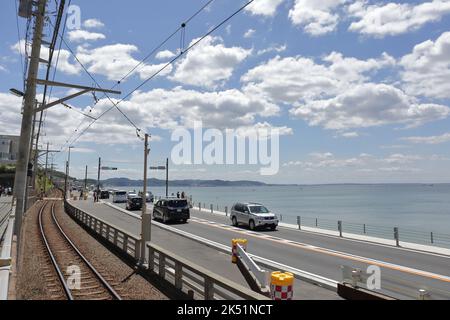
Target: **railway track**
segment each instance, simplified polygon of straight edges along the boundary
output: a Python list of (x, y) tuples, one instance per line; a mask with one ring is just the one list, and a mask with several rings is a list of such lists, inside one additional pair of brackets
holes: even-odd
[[(57, 281), (55, 281), (55, 275), (49, 272), (43, 276), (52, 282), (49, 286), (54, 293), (54, 297), (71, 300), (122, 300), (121, 296), (118, 294), (110, 283), (84, 256), (62, 229), (55, 215), (55, 207), (56, 201), (45, 201), (39, 211), (38, 216), (39, 229), (43, 242), (57, 277)], [(63, 291), (64, 297), (61, 297)]]

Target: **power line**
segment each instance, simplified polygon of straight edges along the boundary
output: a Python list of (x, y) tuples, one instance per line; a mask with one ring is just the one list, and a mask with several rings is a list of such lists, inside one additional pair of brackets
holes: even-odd
[(229, 16), (223, 20), (217, 25), (192, 44), (185, 50), (171, 60), (161, 68), (144, 81), (134, 89), (126, 95), (118, 102), (105, 111), (93, 121), (81, 132), (77, 138), (70, 143), (71, 144), (75, 143), (94, 123), (100, 119), (107, 113), (115, 107), (116, 107), (127, 98), (155, 77), (169, 66), (196, 46), (203, 40), (225, 24), (234, 17), (256, 0), (250, 0), (242, 6)]
[[(111, 89), (113, 89), (129, 76), (147, 60), (162, 47), (180, 31), (185, 29), (186, 25), (191, 21), (210, 5), (214, 0), (209, 0), (183, 23), (173, 32), (167, 37), (148, 54), (137, 64), (118, 81), (114, 85)], [(108, 95), (105, 94), (113, 105), (113, 107), (109, 109), (105, 112), (100, 115), (100, 117), (107, 113), (115, 107), (116, 107), (121, 114), (128, 120), (136, 130), (138, 137), (140, 131), (141, 131), (121, 109), (110, 99)], [(91, 75), (87, 69), (81, 62), (73, 51), (64, 39), (64, 37), (60, 36), (61, 40), (66, 46), (77, 61), (87, 74), (96, 82), (92, 75)], [(72, 138), (82, 125), (85, 122), (86, 118), (84, 118), (77, 127), (77, 128), (71, 135), (67, 141), (69, 142), (62, 146), (61, 151), (65, 146), (67, 144), (73, 144), (69, 143)], [(86, 129), (89, 129), (93, 123), (90, 123)], [(78, 140), (77, 137), (74, 141)]]
[(185, 29), (185, 26), (198, 15), (214, 1), (215, 0), (210, 0), (198, 10), (184, 22), (173, 32), (164, 40), (157, 46), (148, 54), (135, 66), (124, 76), (113, 86), (113, 88), (119, 84), (131, 74), (150, 57), (155, 53), (180, 31), (181, 30)]

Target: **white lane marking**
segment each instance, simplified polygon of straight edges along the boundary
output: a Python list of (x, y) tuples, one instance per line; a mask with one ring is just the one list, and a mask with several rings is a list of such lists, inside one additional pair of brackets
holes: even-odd
[[(324, 233), (317, 232), (304, 230), (299, 230), (295, 228), (283, 226), (279, 225), (278, 228), (289, 231), (294, 232), (301, 232), (311, 234), (317, 236), (330, 238), (334, 239), (338, 239), (340, 241), (347, 241), (352, 242), (372, 245), (386, 248), (395, 250), (399, 250), (409, 252), (437, 257), (446, 259), (450, 259), (450, 255), (434, 252), (417, 249), (411, 248), (399, 247), (387, 244), (385, 244), (368, 240), (363, 240), (352, 238), (347, 237), (343, 238), (337, 236)], [(211, 214), (209, 212), (205, 214)], [(198, 213), (202, 214), (202, 212)]]
[[(341, 257), (345, 259), (355, 260), (364, 263), (377, 265), (391, 269), (417, 275), (424, 277), (446, 282), (450, 282), (450, 277), (443, 275), (441, 275), (426, 271), (381, 261), (375, 259), (363, 257), (333, 250), (293, 241), (291, 241), (285, 244), (287, 244), (322, 253)], [(252, 234), (245, 230), (233, 227), (233, 230), (242, 233), (247, 234), (251, 236), (258, 237), (268, 240), (280, 242), (274, 237), (256, 233)], [(109, 206), (140, 219), (142, 218), (121, 208), (105, 202)], [(198, 223), (203, 223), (200, 221), (209, 221), (204, 219), (193, 217), (191, 220)], [(217, 223), (217, 224), (211, 226), (220, 227), (225, 226), (229, 229), (227, 225)], [(153, 224), (159, 224), (158, 222), (152, 221)], [(278, 239), (285, 240), (285, 239), (278, 238)], [(212, 224), (206, 223), (204, 223), (210, 225)]]
[[(262, 234), (249, 233), (248, 231), (240, 229), (239, 230), (235, 230), (236, 232), (271, 241), (297, 247), (303, 249), (320, 253), (339, 257), (344, 259), (357, 261), (390, 269), (423, 277), (450, 283), (450, 277), (448, 276), (438, 274), (431, 272), (413, 268), (391, 263), (347, 253), (335, 250), (314, 246), (299, 242), (293, 241), (286, 241), (285, 239), (269, 236)], [(210, 224), (204, 222), (203, 219), (191, 219), (195, 222), (210, 225)], [(227, 230), (229, 228), (222, 228), (222, 224), (216, 224), (215, 227)]]

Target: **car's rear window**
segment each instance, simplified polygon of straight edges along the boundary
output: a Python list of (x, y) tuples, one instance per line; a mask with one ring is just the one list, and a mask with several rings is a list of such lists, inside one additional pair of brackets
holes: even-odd
[(115, 195), (121, 196), (122, 195), (126, 195), (126, 192), (115, 192)]
[(252, 214), (253, 213), (257, 214), (260, 213), (269, 213), (269, 210), (263, 206), (258, 206), (252, 205), (254, 206), (249, 206), (249, 208)]
[(174, 208), (184, 207), (188, 205), (187, 202), (187, 200), (170, 200), (169, 202), (168, 200), (167, 206), (170, 207), (176, 207)]

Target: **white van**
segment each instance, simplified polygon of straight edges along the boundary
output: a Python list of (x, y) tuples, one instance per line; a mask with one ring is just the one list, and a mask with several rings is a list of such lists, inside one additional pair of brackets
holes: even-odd
[(123, 203), (127, 202), (127, 192), (125, 191), (114, 191), (113, 194), (113, 203)]

